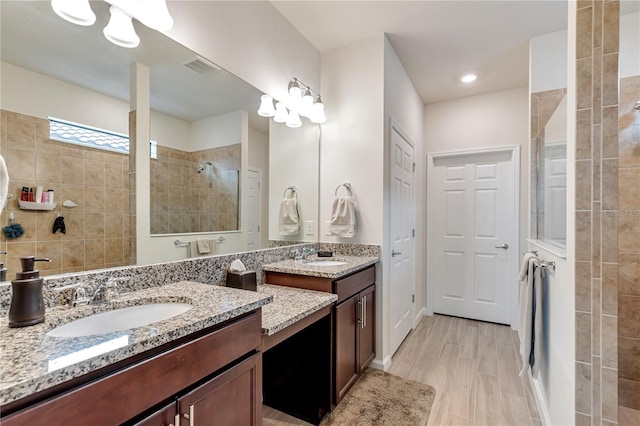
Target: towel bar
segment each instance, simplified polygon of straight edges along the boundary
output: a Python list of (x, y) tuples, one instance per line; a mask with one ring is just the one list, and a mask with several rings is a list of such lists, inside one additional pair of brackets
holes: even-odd
[(174, 245), (180, 247), (188, 246), (189, 244), (189, 242), (183, 241), (179, 241), (181, 240), (178, 239), (174, 240)]
[(541, 268), (553, 270), (555, 271), (556, 265), (555, 261), (539, 261), (538, 264)]

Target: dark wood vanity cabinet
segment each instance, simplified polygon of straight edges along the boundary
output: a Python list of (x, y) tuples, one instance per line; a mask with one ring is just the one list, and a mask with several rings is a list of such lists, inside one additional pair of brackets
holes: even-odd
[(261, 370), (262, 354), (259, 350), (262, 343), (261, 324), (261, 310), (259, 309), (241, 317), (184, 338), (157, 349), (154, 353), (143, 353), (110, 367), (109, 371), (97, 372), (74, 379), (66, 387), (40, 395), (39, 400), (33, 401), (9, 415), (0, 420), (3, 426), (15, 426), (45, 424), (49, 426), (60, 425), (121, 424), (190, 426), (219, 424), (230, 425), (261, 425), (261, 397), (262, 393)]
[(360, 375), (369, 365), (375, 357), (375, 331), (374, 327), (375, 319), (375, 285), (370, 285), (365, 289), (335, 306), (336, 345), (335, 366), (335, 400), (336, 404), (343, 398)]
[(138, 426), (156, 426), (219, 425), (261, 425), (260, 394), (261, 396), (259, 369), (260, 355), (256, 354), (218, 376), (208, 381), (140, 421), (132, 423)]
[(338, 296), (334, 310), (334, 349), (333, 376), (334, 384), (333, 399), (335, 405), (343, 398), (360, 375), (369, 365), (375, 357), (375, 264), (341, 278), (335, 279), (265, 271), (265, 279), (267, 283), (327, 292), (332, 292)]

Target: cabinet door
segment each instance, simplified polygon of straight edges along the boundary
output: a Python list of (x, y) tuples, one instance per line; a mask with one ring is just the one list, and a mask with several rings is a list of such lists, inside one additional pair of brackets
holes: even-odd
[(341, 400), (358, 377), (358, 356), (356, 344), (358, 321), (360, 309), (359, 304), (359, 297), (357, 295), (346, 300), (342, 303), (336, 306), (335, 317), (336, 337), (335, 352), (336, 350), (335, 368), (336, 372), (335, 381), (335, 394), (336, 404)]
[(375, 342), (374, 338), (375, 334), (375, 284), (362, 292), (358, 295), (360, 303), (358, 307), (361, 309), (360, 322), (358, 325), (358, 338), (359, 368), (358, 373), (361, 373), (372, 362), (375, 357)]
[(177, 405), (175, 400), (168, 405), (135, 424), (135, 426), (162, 426), (177, 425), (179, 421), (176, 417), (177, 411)]
[(231, 426), (238, 425), (245, 426), (249, 425), (258, 426), (262, 424), (261, 401), (261, 378), (259, 372), (261, 368), (261, 352), (249, 358), (202, 385), (178, 400), (178, 409), (181, 420), (180, 426), (191, 426), (220, 425)]

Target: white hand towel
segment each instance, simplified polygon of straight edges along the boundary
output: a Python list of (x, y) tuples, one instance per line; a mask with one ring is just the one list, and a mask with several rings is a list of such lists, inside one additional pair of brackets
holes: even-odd
[(279, 235), (285, 236), (290, 235), (298, 235), (300, 227), (300, 219), (298, 211), (297, 200), (296, 198), (284, 198), (281, 203), (279, 213)]
[(6, 199), (7, 199), (9, 182), (9, 178), (8, 171), (4, 159), (0, 154), (0, 214), (4, 207)]
[(329, 226), (329, 233), (332, 235), (347, 238), (355, 237), (356, 229), (355, 199), (351, 196), (344, 197), (335, 197), (332, 207), (331, 220)]
[(196, 240), (197, 244), (197, 249), (199, 254), (206, 254), (210, 253), (211, 249), (210, 248), (209, 240), (203, 239), (198, 239)]
[[(189, 242), (187, 256), (191, 258), (214, 255), (216, 252), (216, 240), (193, 240)], [(200, 252), (199, 245), (198, 241), (206, 241), (209, 248), (209, 252), (205, 253)]]
[[(536, 283), (533, 282), (540, 274), (539, 269), (536, 265), (539, 260), (535, 254), (526, 252), (522, 259), (521, 269), (519, 273), (520, 285), (519, 310), (519, 335), (520, 345), (519, 349), (522, 360), (522, 364), (519, 376), (523, 376), (528, 369), (530, 365), (532, 346), (534, 350), (534, 360), (539, 358), (538, 350), (540, 349), (541, 311), (541, 279)], [(540, 295), (540, 299), (536, 298), (537, 305), (536, 306), (535, 321), (533, 316), (534, 292), (534, 283), (537, 290), (535, 296)], [(536, 344), (534, 348), (532, 345), (532, 337), (536, 338)]]

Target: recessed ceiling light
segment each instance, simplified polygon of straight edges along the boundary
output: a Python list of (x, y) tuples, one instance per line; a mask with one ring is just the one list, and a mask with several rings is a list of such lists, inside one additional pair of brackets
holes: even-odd
[(466, 83), (470, 83), (476, 80), (477, 78), (478, 77), (474, 74), (466, 74), (468, 75), (464, 75), (461, 79), (462, 82)]

